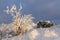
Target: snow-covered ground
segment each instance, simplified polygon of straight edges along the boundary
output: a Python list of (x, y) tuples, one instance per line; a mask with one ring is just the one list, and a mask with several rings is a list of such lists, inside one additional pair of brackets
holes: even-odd
[(60, 40), (60, 25), (56, 25), (54, 26), (50, 27), (52, 28), (41, 28), (33, 29), (27, 32), (23, 35), (20, 35), (9, 38), (8, 37), (1, 39), (4, 40)]

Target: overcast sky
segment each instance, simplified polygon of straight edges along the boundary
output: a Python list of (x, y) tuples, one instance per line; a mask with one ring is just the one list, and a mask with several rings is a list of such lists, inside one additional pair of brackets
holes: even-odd
[[(11, 16), (4, 13), (3, 10), (7, 8), (5, 7), (8, 6), (10, 7), (15, 4), (17, 7), (18, 8), (21, 2), (23, 8), (22, 13), (22, 14), (26, 14), (31, 13), (33, 17), (34, 16), (35, 17), (34, 21), (36, 21), (36, 22), (41, 19), (45, 20), (49, 20), (54, 21), (58, 23), (60, 23), (60, 0), (0, 0), (0, 23), (7, 23), (7, 20), (10, 24), (11, 20), (12, 17)], [(9, 16), (9, 17), (8, 18), (8, 16)]]

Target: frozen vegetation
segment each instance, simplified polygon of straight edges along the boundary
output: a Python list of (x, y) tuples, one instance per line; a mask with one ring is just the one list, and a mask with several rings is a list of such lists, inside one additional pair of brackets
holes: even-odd
[(20, 4), (20, 8), (17, 10), (16, 6), (14, 4), (11, 8), (10, 10), (8, 6), (6, 11), (5, 9), (4, 12), (5, 12), (9, 15), (10, 13), (13, 18), (13, 22), (9, 24), (1, 24), (0, 27), (0, 40), (60, 40), (60, 30), (59, 32), (60, 28), (60, 25), (56, 25), (51, 27), (52, 28), (36, 28), (36, 24), (33, 22), (34, 16), (33, 18), (31, 14), (25, 15), (21, 15), (22, 6)]

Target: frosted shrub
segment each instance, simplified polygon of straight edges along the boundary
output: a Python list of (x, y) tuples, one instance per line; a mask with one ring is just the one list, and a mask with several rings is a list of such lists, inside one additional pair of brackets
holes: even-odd
[(29, 30), (33, 28), (34, 25), (35, 27), (35, 23), (33, 21), (34, 17), (31, 16), (31, 14), (25, 15), (22, 16), (21, 13), (22, 7), (20, 3), (20, 7), (17, 11), (17, 9), (15, 5), (13, 5), (10, 10), (8, 6), (7, 5), (7, 10), (3, 10), (8, 14), (12, 14), (10, 15), (13, 16), (13, 22), (10, 24), (13, 24), (13, 28), (12, 26), (14, 32), (17, 34), (24, 33)]

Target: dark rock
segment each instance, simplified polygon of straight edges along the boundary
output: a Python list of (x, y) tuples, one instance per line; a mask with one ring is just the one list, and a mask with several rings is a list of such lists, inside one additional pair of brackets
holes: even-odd
[(39, 21), (37, 24), (37, 28), (41, 28), (39, 27), (44, 28), (49, 28), (54, 25), (53, 24), (53, 23), (49, 21)]

